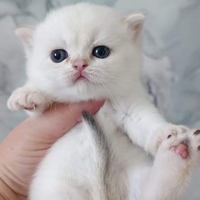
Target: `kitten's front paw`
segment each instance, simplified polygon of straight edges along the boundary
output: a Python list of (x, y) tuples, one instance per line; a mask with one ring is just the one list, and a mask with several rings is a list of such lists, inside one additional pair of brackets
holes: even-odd
[(37, 113), (37, 115), (43, 112), (45, 108), (47, 108), (49, 104), (47, 97), (45, 97), (42, 93), (38, 91), (25, 88), (22, 87), (15, 90), (10, 97), (7, 102), (7, 105), (10, 110), (24, 110), (28, 111), (29, 114), (33, 113)]
[(186, 126), (180, 125), (175, 125), (169, 124), (168, 126), (162, 127), (158, 129), (154, 132), (150, 141), (147, 147), (147, 151), (151, 153), (153, 155), (155, 155), (158, 149), (162, 142), (168, 138), (173, 137), (171, 136), (177, 137), (178, 135), (186, 132), (190, 130)]
[(168, 165), (173, 165), (173, 167), (178, 167), (187, 170), (191, 170), (200, 160), (200, 130), (190, 130), (188, 132), (174, 136), (169, 137), (167, 140), (163, 141), (163, 142), (160, 147), (156, 156), (160, 157), (161, 160), (168, 158)]

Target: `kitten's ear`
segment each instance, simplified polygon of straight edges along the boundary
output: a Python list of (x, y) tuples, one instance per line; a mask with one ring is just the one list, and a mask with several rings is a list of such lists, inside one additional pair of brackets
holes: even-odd
[(19, 37), (23, 44), (25, 48), (25, 53), (26, 51), (27, 56), (32, 52), (33, 46), (33, 35), (35, 31), (35, 27), (27, 26), (20, 26), (22, 27), (17, 27), (14, 32), (15, 32), (15, 34)]
[(142, 29), (145, 18), (145, 13), (141, 12), (137, 12), (139, 13), (133, 13), (129, 15), (125, 18), (125, 22), (128, 24), (128, 28), (133, 31), (133, 39), (136, 40), (138, 39), (141, 34)]

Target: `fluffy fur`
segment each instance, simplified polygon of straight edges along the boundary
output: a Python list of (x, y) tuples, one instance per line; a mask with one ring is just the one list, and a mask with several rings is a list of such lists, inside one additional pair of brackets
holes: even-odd
[[(26, 85), (14, 91), (8, 102), (8, 107), (13, 110), (26, 109), (35, 109), (30, 114), (41, 113), (51, 102), (77, 102), (92, 99), (106, 99), (105, 104), (93, 118), (84, 113), (84, 120), (67, 133), (54, 144), (38, 168), (30, 189), (30, 200), (47, 200), (51, 199), (62, 200), (89, 200), (137, 200), (172, 200), (178, 198), (188, 181), (195, 165), (199, 160), (198, 148), (200, 144), (200, 135), (186, 127), (169, 124), (158, 112), (156, 108), (147, 101), (144, 90), (140, 81), (140, 70), (142, 66), (141, 35), (143, 22), (145, 17), (143, 13), (134, 13), (128, 16), (124, 16), (107, 7), (88, 4), (78, 4), (59, 9), (51, 12), (44, 21), (35, 28), (22, 27), (16, 30), (16, 34), (20, 37), (25, 47), (27, 58), (27, 69), (28, 81)], [(88, 64), (82, 74), (88, 79), (75, 81), (77, 70), (71, 66), (78, 59), (84, 59)], [(110, 55), (104, 59), (95, 58), (91, 53), (93, 48), (102, 44), (110, 48)], [(53, 63), (49, 54), (56, 49), (65, 49), (68, 53), (69, 57), (60, 63)], [(179, 147), (181, 143), (185, 145), (189, 156), (185, 159), (179, 154), (170, 149)], [(148, 158), (147, 153), (151, 153), (155, 158), (153, 162)]]

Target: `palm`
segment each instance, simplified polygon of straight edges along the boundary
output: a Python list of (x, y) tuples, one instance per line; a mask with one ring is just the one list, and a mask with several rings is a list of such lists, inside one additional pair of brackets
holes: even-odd
[[(38, 165), (43, 157), (44, 157), (47, 151), (51, 146), (58, 138), (45, 134), (41, 134), (40, 132), (36, 132), (34, 131), (27, 134), (14, 130), (15, 134), (10, 133), (6, 140), (1, 144), (0, 149), (1, 159), (3, 156), (2, 166), (4, 173), (9, 174), (7, 178), (12, 180), (13, 184), (14, 184), (13, 188), (15, 193), (21, 196), (20, 198), (24, 199), (27, 196), (30, 183)], [(17, 137), (16, 134), (20, 134), (20, 137)], [(15, 137), (14, 143), (12, 137)], [(24, 121), (29, 124), (29, 121)], [(18, 141), (15, 139), (18, 138)], [(6, 144), (9, 143), (9, 146)]]

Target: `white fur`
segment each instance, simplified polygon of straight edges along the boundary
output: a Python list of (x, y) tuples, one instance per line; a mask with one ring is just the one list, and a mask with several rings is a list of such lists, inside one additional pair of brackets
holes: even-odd
[[(52, 102), (77, 102), (92, 99), (106, 99), (105, 104), (95, 116), (96, 121), (102, 126), (112, 154), (109, 183), (111, 186), (110, 191), (106, 194), (101, 175), (100, 166), (103, 162), (103, 158), (96, 149), (95, 143), (92, 139), (91, 130), (85, 122), (80, 123), (71, 130), (55, 143), (40, 165), (31, 186), (30, 193), (30, 200), (47, 200), (51, 199), (62, 200), (86, 200), (90, 199), (95, 200), (129, 200), (168, 200), (177, 199), (179, 195), (188, 181), (194, 166), (199, 159), (197, 148), (200, 144), (200, 137), (193, 135), (194, 130), (189, 131), (186, 127), (169, 124), (146, 99), (145, 93), (140, 81), (140, 71), (142, 64), (141, 41), (141, 30), (145, 14), (137, 13), (124, 17), (109, 8), (87, 4), (77, 4), (77, 5), (61, 8), (50, 13), (44, 22), (38, 25), (30, 38), (30, 31), (18, 30), (17, 33), (28, 48), (27, 55), (27, 68), (28, 82), (24, 87), (16, 90), (8, 101), (9, 108), (17, 110), (35, 105), (35, 113), (40, 113)], [(72, 67), (73, 60), (82, 58), (89, 62), (84, 72), (89, 81), (79, 81), (73, 84), (73, 77), (77, 71)], [(111, 50), (110, 55), (105, 59), (98, 59), (91, 55), (92, 49), (99, 45), (108, 46)], [(51, 61), (50, 54), (55, 49), (66, 49), (69, 55), (67, 59), (58, 64)], [(178, 155), (170, 151), (170, 147), (182, 143), (187, 143), (189, 156), (185, 161)], [(155, 155), (155, 160), (152, 164), (145, 151)], [(29, 33), (28, 41), (26, 36), (23, 41), (25, 31)], [(167, 139), (168, 135), (172, 135), (171, 139)], [(30, 96), (33, 92), (35, 96)]]

